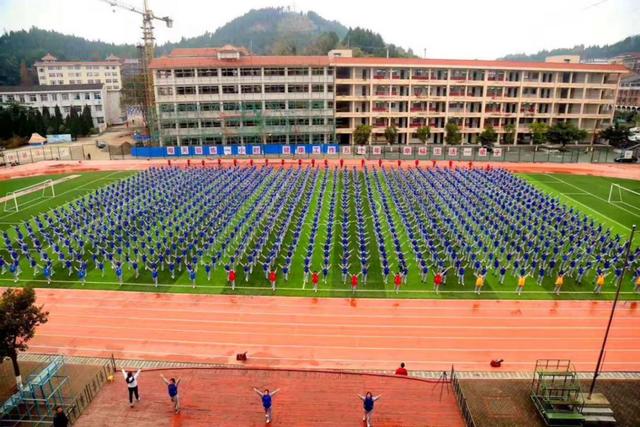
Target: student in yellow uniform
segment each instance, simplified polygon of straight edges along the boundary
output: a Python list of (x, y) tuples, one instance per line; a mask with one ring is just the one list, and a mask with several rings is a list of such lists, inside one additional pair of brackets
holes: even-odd
[(478, 295), (480, 295), (482, 287), (484, 286), (485, 281), (485, 277), (483, 274), (479, 274), (476, 278), (475, 285), (475, 293)]
[(526, 283), (526, 278), (527, 278), (529, 274), (526, 274), (524, 269), (520, 271), (520, 274), (518, 278), (517, 285), (516, 294), (521, 295)]
[(555, 287), (554, 292), (556, 295), (560, 295), (560, 291), (564, 283), (564, 272), (560, 271), (555, 281)]
[(594, 293), (599, 294), (601, 293), (602, 289), (605, 284), (605, 280), (606, 274), (602, 271), (600, 270), (596, 279), (596, 285), (594, 289)]

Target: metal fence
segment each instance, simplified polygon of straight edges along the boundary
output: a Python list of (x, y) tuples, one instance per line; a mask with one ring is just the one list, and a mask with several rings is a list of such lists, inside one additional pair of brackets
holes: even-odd
[(456, 373), (452, 369), (451, 376), (451, 381), (452, 387), (456, 397), (456, 400), (461, 411), (462, 415), (467, 427), (475, 427), (476, 425), (473, 419), (473, 417), (468, 406), (467, 401), (462, 390)]
[(100, 369), (94, 377), (89, 381), (78, 395), (73, 398), (67, 409), (67, 414), (69, 419), (72, 424), (75, 423), (82, 413), (90, 404), (99, 392), (102, 387), (109, 377), (113, 375), (113, 367), (111, 363), (105, 363)]

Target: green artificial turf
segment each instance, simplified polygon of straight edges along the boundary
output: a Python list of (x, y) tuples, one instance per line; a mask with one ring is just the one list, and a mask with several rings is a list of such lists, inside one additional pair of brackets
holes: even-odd
[[(370, 271), (367, 284), (360, 284), (357, 297), (370, 297), (458, 299), (612, 299), (615, 288), (610, 282), (600, 296), (592, 294), (592, 277), (586, 277), (581, 287), (567, 276), (561, 296), (552, 295), (554, 277), (547, 277), (541, 287), (536, 284), (536, 278), (529, 278), (522, 297), (515, 294), (516, 278), (508, 274), (504, 285), (499, 285), (497, 276), (490, 272), (480, 297), (473, 293), (474, 276), (468, 268), (464, 286), (459, 284), (454, 274), (449, 274), (438, 296), (433, 291), (433, 273), (429, 274), (426, 283), (421, 282), (400, 216), (390, 196), (396, 185), (390, 176), (389, 183), (381, 179), (381, 190), (386, 194), (404, 251), (407, 256), (410, 271), (407, 282), (398, 295), (393, 291), (392, 276), (386, 285), (381, 275), (377, 245), (373, 231), (372, 209), (379, 210), (383, 229), (387, 229), (389, 225), (380, 205), (380, 195), (374, 177), (370, 174), (373, 204), (367, 195), (365, 176), (361, 171), (359, 175), (365, 221), (370, 239)], [(103, 278), (90, 261), (86, 284), (82, 286), (76, 279), (75, 271), (70, 277), (61, 265), (54, 266), (55, 274), (51, 285), (47, 285), (41, 273), (34, 278), (28, 265), (24, 265), (19, 284), (38, 287), (99, 289), (164, 292), (269, 295), (273, 294), (259, 264), (246, 282), (241, 266), (237, 266), (237, 289), (232, 291), (226, 281), (226, 274), (219, 263), (209, 282), (202, 268), (198, 271), (197, 287), (193, 289), (184, 269), (172, 279), (167, 271), (160, 271), (158, 288), (153, 287), (151, 272), (141, 269), (139, 278), (135, 278), (133, 271), (125, 267), (124, 285), (118, 286), (114, 271), (108, 267)], [(303, 284), (303, 259), (308, 245), (312, 219), (317, 208), (321, 208), (320, 223), (312, 259), (312, 266), (320, 266), (322, 259), (322, 247), (326, 239), (330, 197), (334, 179), (333, 172), (329, 175), (324, 200), (320, 200), (319, 192), (324, 172), (320, 172), (315, 187), (311, 178), (305, 185), (304, 192), (313, 192), (299, 244), (293, 259), (289, 280), (285, 281), (279, 267), (276, 295), (336, 297), (348, 297), (352, 296), (349, 281), (343, 284), (339, 264), (341, 249), (339, 242), (342, 213), (341, 197), (345, 189), (343, 175), (337, 175), (336, 206), (332, 239), (331, 270), (326, 282), (321, 279), (318, 294), (312, 292), (310, 283)], [(521, 176), (541, 190), (559, 197), (567, 204), (587, 214), (615, 232), (627, 236), (631, 225), (640, 221), (640, 206), (631, 198), (624, 199), (625, 203), (607, 203), (610, 183), (614, 182), (635, 190), (640, 189), (640, 182), (616, 179), (586, 176), (534, 174)], [(39, 192), (20, 198), (20, 212), (0, 212), (0, 230), (6, 229), (39, 213), (67, 203), (87, 193), (116, 180), (130, 176), (132, 172), (84, 173), (79, 177), (55, 186), (56, 197), (43, 199)], [(354, 246), (357, 241), (355, 191), (355, 178), (349, 188), (348, 199), (349, 216), (352, 220), (349, 232), (352, 244), (352, 271), (360, 270)], [(59, 179), (62, 175), (18, 179), (0, 182), (0, 195), (49, 179)], [(302, 211), (306, 199), (304, 196), (295, 208), (292, 222), (286, 232), (283, 248), (291, 241), (294, 225)], [(389, 235), (385, 233), (385, 241), (392, 270), (399, 264)], [(640, 299), (640, 295), (634, 294), (630, 278), (624, 278), (622, 299)], [(11, 285), (13, 282), (8, 273), (0, 277), (0, 285)], [(411, 203), (403, 201), (408, 212), (412, 209)], [(242, 210), (246, 210), (253, 199), (247, 200)], [(282, 253), (276, 262), (283, 264)], [(266, 218), (262, 221), (274, 221), (278, 218)], [(250, 241), (249, 250), (256, 242)]]

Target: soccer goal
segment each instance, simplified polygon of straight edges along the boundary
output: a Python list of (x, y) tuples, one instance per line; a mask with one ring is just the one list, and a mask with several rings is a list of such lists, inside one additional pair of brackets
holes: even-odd
[(611, 183), (610, 188), (608, 199), (608, 203), (618, 203), (629, 207), (635, 209), (640, 210), (640, 189), (630, 189), (619, 184)]
[(55, 197), (54, 180), (48, 179), (36, 184), (18, 189), (8, 193), (1, 199), (4, 203), (4, 212), (18, 212), (20, 208), (20, 198), (34, 193), (40, 192), (40, 196), (29, 200), (49, 198)]

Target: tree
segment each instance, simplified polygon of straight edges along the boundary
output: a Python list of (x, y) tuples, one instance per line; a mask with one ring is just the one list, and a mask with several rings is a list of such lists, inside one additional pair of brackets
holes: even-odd
[(386, 128), (384, 132), (384, 136), (388, 143), (391, 144), (395, 143), (398, 133), (398, 131), (394, 124)]
[(82, 129), (82, 124), (76, 108), (72, 106), (68, 115), (65, 120), (65, 126), (69, 131), (74, 138), (79, 135)]
[(416, 131), (416, 135), (419, 140), (424, 144), (426, 144), (426, 143), (429, 138), (431, 134), (431, 130), (429, 126), (421, 126), (423, 127), (419, 127)]
[(546, 123), (540, 122), (533, 122), (528, 125), (530, 131), (533, 144), (543, 144), (546, 140), (549, 127)]
[(17, 358), (18, 352), (28, 350), (27, 342), (34, 336), (36, 327), (47, 322), (49, 312), (43, 311), (43, 307), (35, 305), (35, 293), (33, 288), (25, 288), (21, 289), (9, 288), (4, 291), (0, 300), (0, 361), (7, 357), (11, 359), (18, 388), (22, 388), (22, 381)]
[(503, 138), (503, 142), (506, 144), (513, 144), (515, 140), (516, 128), (517, 127), (513, 124), (508, 124), (504, 126), (504, 128), (505, 132)]
[(497, 141), (498, 136), (494, 128), (489, 124), (488, 124), (478, 136), (479, 143), (484, 146), (491, 145)]
[(614, 126), (610, 126), (599, 133), (599, 137), (604, 139), (608, 141), (610, 145), (616, 148), (623, 148), (629, 142), (630, 132), (629, 127), (618, 124), (620, 123), (615, 123)]
[(587, 135), (586, 131), (577, 127), (573, 124), (569, 122), (559, 122), (550, 127), (547, 132), (547, 140), (550, 142), (560, 144), (564, 147), (567, 143), (583, 141)]
[(339, 37), (336, 33), (332, 31), (333, 32), (326, 32), (319, 35), (311, 44), (307, 46), (305, 50), (305, 54), (310, 55), (327, 55), (329, 51), (336, 48), (339, 42)]
[(354, 143), (360, 145), (366, 145), (369, 140), (372, 130), (371, 126), (362, 124), (357, 127), (354, 131), (353, 138)]
[(459, 127), (456, 123), (452, 121), (448, 121), (445, 127), (445, 133), (446, 131), (445, 139), (446, 143), (452, 145), (456, 145), (461, 143), (462, 137), (460, 132)]
[(93, 120), (91, 112), (91, 108), (86, 104), (83, 108), (82, 113), (80, 118), (81, 124), (81, 135), (90, 135), (93, 128)]
[(63, 118), (61, 112), (61, 111), (58, 105), (57, 104), (54, 108), (54, 114), (52, 124), (51, 126), (54, 130), (54, 134), (60, 132), (60, 127), (64, 125)]

